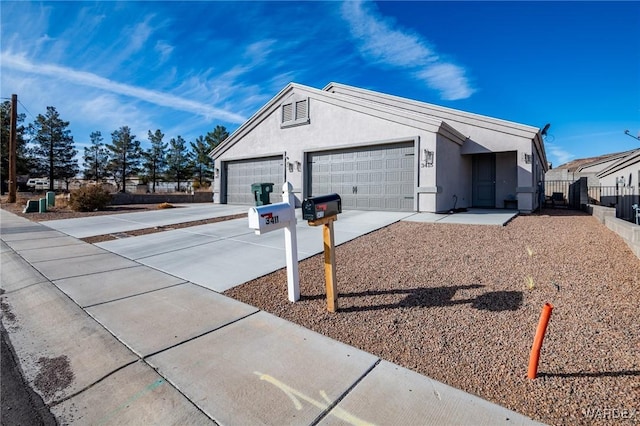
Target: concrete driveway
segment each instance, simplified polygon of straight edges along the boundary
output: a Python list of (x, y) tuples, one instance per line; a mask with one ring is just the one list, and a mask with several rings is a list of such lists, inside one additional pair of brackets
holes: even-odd
[[(286, 267), (284, 236), (284, 231), (280, 230), (258, 236), (250, 229), (246, 218), (232, 220), (98, 243), (98, 247), (179, 278), (219, 292)], [(201, 205), (186, 205), (173, 209), (41, 222), (45, 225), (77, 238), (106, 234), (124, 233), (132, 230), (231, 215), (248, 212), (249, 206), (205, 204)], [(513, 211), (477, 210), (451, 215), (407, 212), (389, 212), (348, 210), (339, 215), (334, 225), (336, 246), (401, 220), (424, 222), (503, 225), (518, 213)], [(324, 251), (321, 227), (312, 227), (301, 219), (301, 210), (297, 208), (297, 236), (299, 261)]]
[(42, 222), (46, 226), (77, 238), (84, 238), (92, 236), (125, 232), (144, 228), (170, 225), (185, 222), (238, 214), (247, 212), (248, 207), (235, 205), (191, 204), (178, 205), (177, 208), (139, 212), (97, 216), (73, 219), (54, 220)]
[[(192, 283), (220, 292), (280, 269), (286, 267), (284, 235), (284, 229), (258, 236), (250, 229), (246, 218), (232, 220), (98, 243), (96, 246)], [(210, 205), (191, 208), (177, 209), (181, 215), (168, 214), (163, 211), (127, 214), (124, 220), (109, 216), (42, 222), (48, 226), (76, 237), (125, 232), (132, 229), (155, 226), (247, 212), (247, 206), (231, 206)], [(414, 213), (347, 211), (340, 215), (334, 225), (335, 239), (337, 245), (386, 226), (412, 215)], [(324, 248), (321, 227), (312, 227), (301, 219), (301, 212), (297, 209), (297, 236), (299, 261), (322, 252)], [(184, 214), (191, 211), (192, 215)]]

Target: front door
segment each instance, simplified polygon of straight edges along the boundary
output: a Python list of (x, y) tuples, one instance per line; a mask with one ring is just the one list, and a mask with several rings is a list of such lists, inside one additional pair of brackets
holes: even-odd
[(495, 154), (480, 154), (473, 157), (472, 174), (473, 183), (472, 184), (472, 197), (473, 207), (484, 208), (495, 208)]

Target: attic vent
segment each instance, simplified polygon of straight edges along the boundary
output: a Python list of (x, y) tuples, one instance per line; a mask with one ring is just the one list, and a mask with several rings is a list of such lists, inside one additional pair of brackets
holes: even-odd
[(309, 117), (308, 98), (303, 100), (296, 100), (290, 103), (282, 104), (282, 119), (281, 128), (295, 126), (305, 124), (309, 124), (310, 120)]
[(295, 110), (296, 113), (295, 118), (296, 120), (305, 119), (307, 118), (307, 100), (302, 100), (304, 101), (299, 101), (295, 103), (296, 107)]
[(282, 119), (283, 123), (285, 123), (293, 120), (293, 104), (289, 103), (291, 104), (287, 104), (283, 105)]

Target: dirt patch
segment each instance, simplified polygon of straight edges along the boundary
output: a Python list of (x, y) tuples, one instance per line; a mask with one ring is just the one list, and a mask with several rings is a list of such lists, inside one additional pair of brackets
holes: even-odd
[(52, 398), (56, 392), (61, 391), (70, 386), (74, 379), (74, 374), (70, 367), (70, 364), (67, 356), (63, 355), (55, 358), (42, 357), (36, 362), (39, 366), (39, 371), (34, 381), (34, 386), (48, 399)]
[(0, 311), (2, 312), (2, 316), (11, 322), (15, 322), (16, 320), (15, 314), (11, 311), (11, 309), (10, 305), (5, 302), (3, 298), (0, 298)]

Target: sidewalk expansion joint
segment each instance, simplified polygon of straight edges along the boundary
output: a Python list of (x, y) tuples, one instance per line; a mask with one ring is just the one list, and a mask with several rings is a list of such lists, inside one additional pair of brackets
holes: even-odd
[[(126, 258), (137, 262), (140, 260), (150, 258), (155, 256), (162, 255), (179, 251), (183, 250), (188, 247), (189, 249), (213, 243), (221, 239), (215, 239), (215, 240), (203, 242), (186, 247), (181, 247), (159, 253), (156, 253), (140, 257), (133, 258), (129, 258), (122, 255), (119, 255)], [(117, 254), (116, 253), (109, 251), (111, 253)], [(103, 248), (107, 251), (109, 249)], [(97, 246), (101, 248), (103, 247)], [(143, 263), (140, 264), (144, 265)]]
[(250, 313), (229, 322), (221, 325), (213, 329), (192, 337), (188, 339), (157, 351), (140, 358), (146, 361), (149, 358), (171, 349), (182, 345), (209, 334), (220, 330), (235, 323), (245, 319), (260, 312), (262, 312), (256, 308), (256, 311)]
[(105, 380), (123, 369), (140, 361), (144, 361), (139, 358), (132, 361), (124, 364), (107, 374), (95, 381), (89, 384), (83, 388), (59, 400), (54, 401), (48, 404), (48, 407), (52, 408), (68, 400), (73, 398)]
[(381, 358), (378, 358), (376, 362), (370, 367), (344, 392), (332, 403), (317, 416), (310, 424), (310, 426), (315, 426), (319, 424), (326, 416), (330, 414), (333, 409), (359, 384), (381, 361)]
[(67, 276), (54, 278), (50, 278), (45, 275), (33, 264), (30, 265), (35, 269), (42, 275), (46, 277), (51, 283), (62, 280), (67, 279), (83, 277), (94, 275), (102, 273), (115, 271), (124, 270), (141, 266), (147, 266), (142, 264), (126, 266), (119, 268), (112, 268), (107, 270), (101, 271), (100, 270), (87, 273), (83, 273), (78, 275)]
[[(168, 289), (170, 288), (187, 284), (190, 284), (190, 282), (185, 280), (184, 282), (169, 285), (165, 287), (159, 288), (154, 289), (134, 294), (113, 299), (105, 301), (83, 306), (81, 307), (84, 309), (90, 308), (110, 303), (112, 302), (124, 300), (143, 295), (159, 291)], [(55, 280), (53, 283), (55, 284)]]

